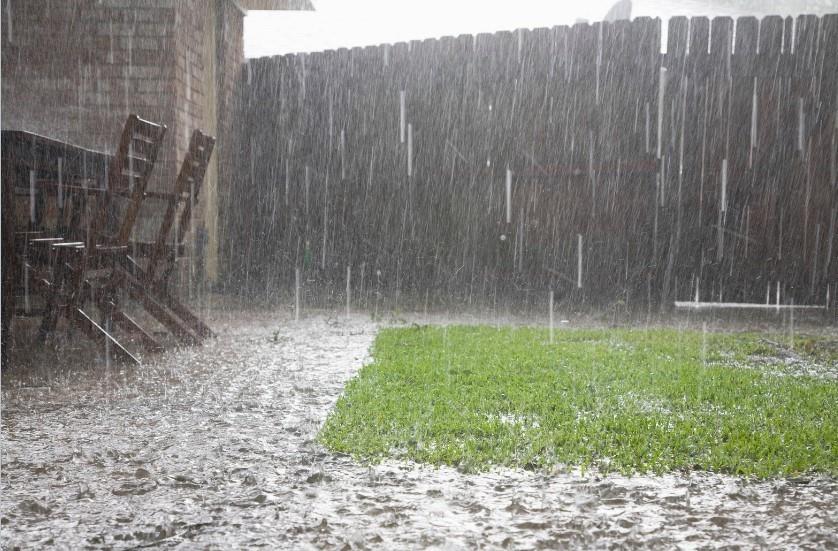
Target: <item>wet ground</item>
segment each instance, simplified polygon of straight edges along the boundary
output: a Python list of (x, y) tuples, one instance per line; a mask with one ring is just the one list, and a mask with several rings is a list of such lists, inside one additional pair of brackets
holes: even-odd
[(183, 349), (148, 361), (140, 370), (96, 366), (52, 372), (34, 370), (31, 377), (4, 376), (2, 399), (2, 477), (0, 509), (2, 548), (255, 548), (410, 548), (472, 549), (476, 548), (651, 547), (838, 548), (838, 480), (821, 477), (759, 482), (712, 474), (621, 477), (569, 472), (543, 473), (503, 470), (477, 475), (393, 462), (369, 467), (325, 450), (315, 442), (315, 435), (347, 380), (362, 366), (378, 326), (367, 317), (313, 315), (297, 323), (285, 315), (218, 315), (211, 321), (220, 337), (200, 348)]

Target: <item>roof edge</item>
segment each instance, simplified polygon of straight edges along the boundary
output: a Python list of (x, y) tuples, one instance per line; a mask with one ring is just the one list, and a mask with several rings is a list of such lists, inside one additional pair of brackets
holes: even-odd
[(249, 10), (272, 10), (295, 11), (315, 11), (314, 6), (310, 0), (235, 0), (242, 9)]

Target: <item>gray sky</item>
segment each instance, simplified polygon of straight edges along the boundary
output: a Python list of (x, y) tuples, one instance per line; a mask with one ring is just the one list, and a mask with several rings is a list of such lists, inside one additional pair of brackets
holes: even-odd
[[(245, 56), (251, 57), (369, 45), (443, 36), (570, 24), (581, 18), (591, 21), (601, 20), (616, 0), (314, 0), (316, 12), (251, 11), (245, 19)], [(728, 15), (732, 16), (811, 13), (838, 13), (838, 0), (633, 0), (632, 17), (651, 16), (665, 19), (677, 15)]]

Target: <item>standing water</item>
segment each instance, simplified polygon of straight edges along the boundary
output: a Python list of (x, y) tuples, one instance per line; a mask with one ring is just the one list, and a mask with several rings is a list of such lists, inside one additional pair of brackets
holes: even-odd
[[(324, 449), (316, 440), (318, 431), (347, 382), (363, 364), (379, 326), (362, 315), (341, 320), (315, 315), (291, 324), (292, 318), (274, 314), (218, 312), (209, 320), (220, 336), (200, 348), (182, 348), (135, 368), (54, 367), (53, 380), (4, 377), (2, 430), (4, 459), (0, 507), (4, 548), (131, 548), (144, 547), (223, 548), (471, 548), (475, 546), (528, 548), (561, 547), (679, 547), (730, 546), (785, 548), (792, 546), (824, 548), (838, 531), (838, 483), (832, 478), (814, 477), (760, 481), (712, 473), (625, 476), (562, 468), (547, 472), (497, 468), (482, 474), (467, 474), (450, 467), (432, 467), (390, 460), (372, 466)], [(436, 325), (470, 320), (431, 319)], [(771, 511), (771, 525), (765, 525), (765, 511)]]

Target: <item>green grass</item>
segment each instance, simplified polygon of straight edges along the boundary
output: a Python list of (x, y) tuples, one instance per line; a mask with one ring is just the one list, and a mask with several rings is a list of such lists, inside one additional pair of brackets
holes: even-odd
[[(328, 448), (373, 462), (389, 457), (456, 466), (471, 472), (497, 465), (542, 469), (565, 465), (628, 473), (698, 469), (763, 477), (788, 476), (811, 471), (838, 475), (838, 380), (782, 373), (782, 361), (763, 366), (766, 357), (776, 356), (781, 344), (756, 334), (721, 334), (668, 330), (587, 330), (557, 331), (554, 344), (549, 344), (547, 330), (456, 326), (383, 329), (373, 345), (373, 361), (349, 382), (319, 437)], [(797, 337), (794, 348), (808, 361), (836, 361), (829, 348), (814, 344), (818, 339)], [(835, 372), (835, 363), (824, 367)]]

